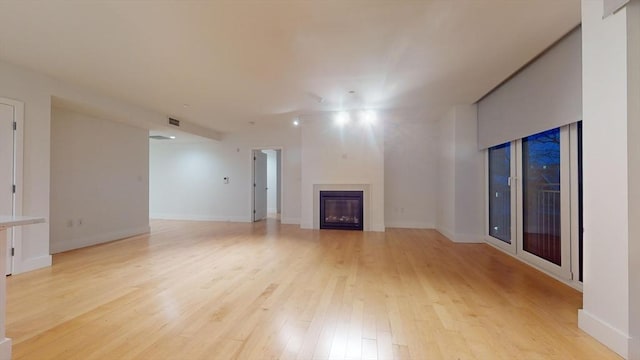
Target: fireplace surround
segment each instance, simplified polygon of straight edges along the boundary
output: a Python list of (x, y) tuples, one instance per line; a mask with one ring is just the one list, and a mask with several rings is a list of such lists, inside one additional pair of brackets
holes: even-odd
[(364, 196), (363, 191), (320, 191), (320, 208), (319, 215), (320, 229), (360, 230), (361, 232), (364, 228)]

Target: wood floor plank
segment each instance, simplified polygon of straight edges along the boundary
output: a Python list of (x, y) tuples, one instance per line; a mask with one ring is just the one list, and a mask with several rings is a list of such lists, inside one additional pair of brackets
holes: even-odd
[(389, 229), (384, 233), (305, 230), (271, 220), (254, 223), (152, 221), (152, 233), (53, 256), (53, 267), (7, 278), (7, 334), (14, 340), (14, 359), (318, 359), (592, 359), (615, 359), (619, 357), (577, 328), (577, 311), (581, 306), (582, 294), (484, 244), (454, 244), (433, 230)]

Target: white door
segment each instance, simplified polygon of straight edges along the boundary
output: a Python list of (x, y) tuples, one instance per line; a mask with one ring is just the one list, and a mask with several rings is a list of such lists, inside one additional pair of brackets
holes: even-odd
[[(14, 214), (13, 197), (14, 173), (14, 130), (13, 126), (14, 120), (14, 107), (9, 105), (0, 103), (0, 215), (6, 216), (10, 216)], [(0, 239), (0, 243), (5, 242), (7, 249), (7, 257), (5, 273), (11, 275), (12, 267), (12, 260), (11, 249), (13, 246), (13, 229), (7, 229), (7, 239)]]
[(259, 221), (267, 217), (267, 155), (259, 150), (253, 150), (253, 157), (254, 164), (253, 169), (253, 203), (254, 207), (253, 214), (253, 221)]

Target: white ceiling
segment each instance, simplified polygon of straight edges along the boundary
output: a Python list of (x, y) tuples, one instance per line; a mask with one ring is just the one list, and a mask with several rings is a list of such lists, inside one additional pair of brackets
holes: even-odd
[(291, 121), (295, 116), (347, 108), (407, 109), (428, 119), (438, 117), (452, 105), (473, 102), (574, 27), (580, 22), (580, 0), (480, 0), (386, 1), (371, 0), (285, 1), (18, 1), (0, 0), (0, 59), (29, 68), (156, 111), (228, 133), (249, 127), (248, 122)]

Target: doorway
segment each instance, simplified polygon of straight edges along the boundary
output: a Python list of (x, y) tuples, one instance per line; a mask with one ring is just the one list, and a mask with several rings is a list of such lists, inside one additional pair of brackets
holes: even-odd
[(581, 200), (581, 130), (581, 122), (534, 134), (518, 140), (493, 147), (488, 150), (488, 241), (533, 265), (570, 283), (579, 285), (582, 280), (581, 256), (582, 250), (582, 227), (579, 221), (582, 211)]
[(269, 218), (280, 220), (282, 191), (281, 179), (282, 165), (281, 167), (282, 150), (278, 148), (252, 149), (252, 221), (256, 222)]
[[(10, 99), (0, 98), (0, 143), (0, 215), (9, 216), (16, 216), (21, 215), (22, 193), (21, 184), (22, 186), (22, 142), (24, 107), (23, 103)], [(11, 228), (6, 230), (7, 236), (5, 243), (6, 247), (6, 264), (5, 275), (13, 274), (15, 254), (19, 251), (21, 233), (19, 228)]]

